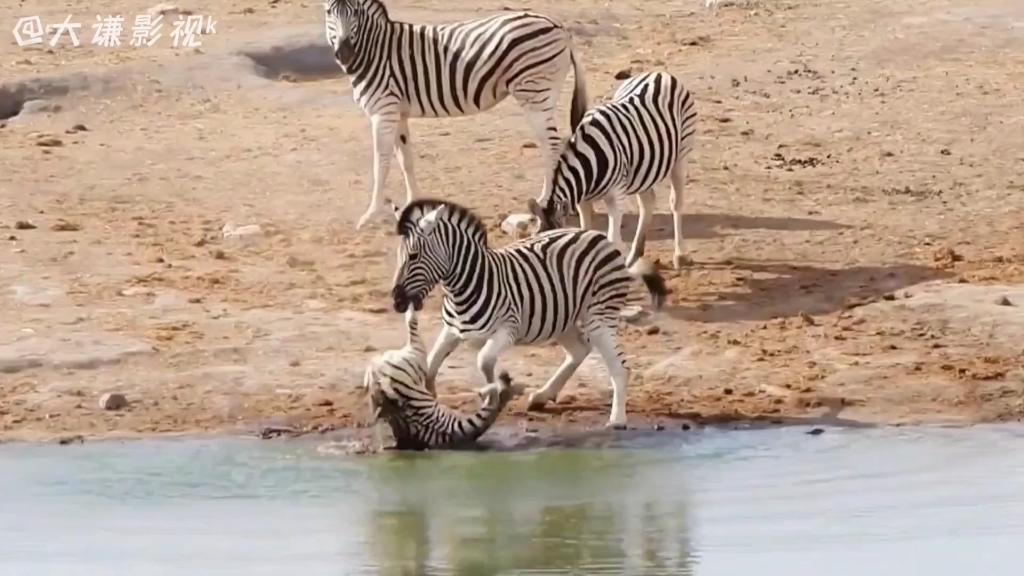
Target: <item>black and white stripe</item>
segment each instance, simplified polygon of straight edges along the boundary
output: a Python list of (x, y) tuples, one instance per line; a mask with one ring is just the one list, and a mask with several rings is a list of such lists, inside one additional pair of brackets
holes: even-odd
[(548, 195), (551, 185), (550, 175), (563, 143), (558, 136), (555, 115), (557, 103), (570, 67), (576, 76), (569, 122), (574, 128), (588, 107), (584, 73), (574, 49), (571, 35), (563, 26), (548, 17), (525, 12), (511, 12), (464, 22), (439, 25), (411, 24), (392, 20), (381, 0), (328, 0), (325, 4), (326, 37), (340, 66), (350, 77), (355, 101), (371, 120), (374, 150), (374, 183), (370, 206), (357, 224), (359, 229), (383, 207), (382, 189), (389, 171), (392, 149), (396, 150), (406, 183), (407, 203), (420, 194), (415, 180), (408, 118), (438, 118), (470, 115), (489, 110), (510, 95), (521, 106), (547, 164), (542, 198)]
[(686, 159), (692, 151), (695, 139), (696, 113), (692, 95), (680, 80), (665, 72), (650, 72), (628, 79), (621, 84), (610, 101), (589, 110), (570, 138), (556, 165), (552, 194), (539, 202), (530, 198), (528, 208), (541, 220), (540, 231), (560, 227), (573, 206), (578, 207), (581, 227), (590, 229), (593, 219), (593, 203), (601, 199), (606, 205), (609, 217), (607, 236), (614, 242), (620, 242), (622, 205), (627, 196), (637, 195), (639, 202), (639, 222), (626, 265), (637, 261), (644, 254), (646, 233), (654, 210), (654, 186), (668, 177), (671, 181), (671, 207), (674, 219), (674, 265), (680, 269), (688, 260), (682, 246), (682, 220), (683, 188), (687, 178)]
[(400, 244), (392, 297), (395, 310), (419, 309), (435, 285), (441, 284), (445, 294), (442, 310), (443, 327), (427, 360), (427, 381), (433, 382), (442, 363), (464, 339), (487, 340), (477, 357), (477, 366), (488, 384), (493, 384), (496, 361), (501, 354), (516, 345), (556, 341), (564, 348), (567, 358), (543, 388), (530, 396), (530, 406), (535, 409), (551, 402), (594, 347), (598, 350), (609, 372), (614, 395), (609, 425), (619, 427), (626, 424), (625, 395), (628, 372), (615, 336), (622, 311), (628, 303), (631, 285), (640, 277), (658, 308), (666, 292), (663, 278), (654, 271), (627, 270), (622, 253), (603, 233), (588, 230), (562, 229), (545, 232), (498, 249), (489, 248), (485, 226), (475, 214), (456, 203), (419, 198), (402, 209), (395, 208)]
[(427, 389), (426, 368), (426, 349), (419, 331), (417, 313), (411, 308), (406, 311), (407, 345), (401, 349), (387, 351), (372, 358), (364, 372), (363, 387), (369, 393), (371, 410), (375, 421), (384, 420), (392, 430), (397, 449), (421, 450), (464, 447), (476, 441), (491, 427), (513, 396), (511, 377), (503, 371), (497, 383), (480, 390), (481, 404), (478, 410), (470, 416), (464, 416), (437, 401), (432, 388)]

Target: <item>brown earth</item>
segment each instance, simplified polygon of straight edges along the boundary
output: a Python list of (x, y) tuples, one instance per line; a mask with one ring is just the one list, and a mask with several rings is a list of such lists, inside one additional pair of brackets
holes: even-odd
[[(716, 15), (704, 13), (702, 1), (622, 3), (526, 1), (515, 5), (556, 16), (574, 29), (594, 98), (610, 94), (621, 70), (667, 69), (687, 80), (701, 106), (701, 135), (686, 196), (686, 244), (697, 264), (687, 273), (666, 272), (673, 292), (668, 309), (646, 325), (624, 327), (620, 335), (634, 371), (628, 398), (632, 422), (749, 418), (816, 422), (841, 417), (863, 422), (990, 421), (1024, 416), (1024, 300), (1022, 230), (1024, 207), (1024, 5), (1008, 0), (724, 3)], [(235, 430), (268, 421), (346, 426), (362, 419), (362, 403), (353, 390), (370, 353), (402, 344), (402, 319), (386, 310), (394, 241), (387, 221), (357, 233), (353, 226), (369, 199), (371, 167), (369, 123), (352, 104), (347, 83), (324, 59), (320, 2), (214, 0), (201, 8), (219, 24), (199, 49), (173, 49), (166, 34), (151, 48), (18, 47), (10, 35), (1, 48), (0, 112), (22, 112), (0, 122), (0, 430), (5, 438)], [(507, 102), (491, 113), (464, 119), (414, 121), (420, 185), (430, 194), (465, 202), (490, 222), (500, 243), (499, 214), (520, 211), (542, 182), (540, 160), (517, 107)], [(605, 422), (603, 367), (592, 356), (549, 413), (527, 415), (520, 399), (505, 420), (586, 426)], [(516, 349), (502, 361), (519, 381), (538, 387), (561, 361), (557, 347)], [(428, 0), (391, 2), (396, 17), (439, 22), (502, 10), (497, 1), (457, 12)], [(473, 350), (467, 345), (441, 371), (440, 390), (466, 398), (475, 385)], [(88, 43), (95, 14), (125, 14), (127, 29), (148, 4), (92, 1), (74, 7)], [(0, 23), (9, 31), (19, 16), (40, 14), (47, 24), (64, 20), (64, 5), (27, 2), (0, 8)], [(280, 68), (266, 53), (274, 44), (294, 48), (308, 69)], [(662, 213), (651, 249), (664, 263), (671, 260), (670, 222)], [(121, 411), (101, 411), (97, 398), (109, 391), (125, 393), (132, 405)], [(258, 224), (263, 234), (243, 239), (223, 238), (224, 223)], [(389, 177), (388, 194), (401, 199), (402, 179), (396, 164)], [(436, 298), (426, 325), (436, 331)]]

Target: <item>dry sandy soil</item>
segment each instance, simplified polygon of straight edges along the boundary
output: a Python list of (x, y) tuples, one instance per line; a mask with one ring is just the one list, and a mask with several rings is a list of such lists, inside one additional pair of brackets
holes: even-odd
[[(786, 1), (724, 5), (715, 16), (699, 0), (596, 3), (534, 0), (513, 5), (553, 15), (572, 27), (583, 55), (592, 97), (609, 95), (621, 70), (668, 69), (689, 81), (703, 118), (686, 199), (686, 244), (697, 264), (687, 273), (665, 272), (673, 292), (668, 308), (645, 325), (623, 327), (621, 338), (634, 370), (628, 404), (633, 423), (758, 418), (777, 421), (968, 422), (1019, 419), (1024, 413), (1024, 285), (1020, 224), (1024, 218), (1024, 4), (1010, 0)], [(9, 31), (19, 16), (37, 14), (54, 24), (71, 9), (87, 29), (97, 14), (122, 14), (130, 22), (150, 5), (136, 2), (88, 2), (69, 7), (30, 1), (0, 7), (3, 123), (0, 139), (0, 435), (15, 438), (249, 429), (271, 420), (304, 426), (353, 424), (364, 418), (354, 387), (372, 351), (402, 345), (402, 319), (385, 308), (394, 261), (392, 227), (384, 220), (357, 234), (353, 226), (369, 199), (371, 164), (368, 126), (322, 46), (320, 2), (213, 0), (200, 8), (219, 22), (200, 49), (174, 49), (166, 36), (151, 48), (17, 47)], [(507, 102), (491, 113), (467, 119), (414, 121), (419, 182), (427, 193), (464, 202), (488, 220), (499, 243), (498, 215), (520, 210), (541, 184), (541, 162), (517, 107)], [(549, 413), (527, 415), (520, 399), (504, 419), (524, 426), (601, 424), (606, 419), (604, 369), (592, 356)], [(439, 1), (391, 1), (394, 16), (437, 23), (507, 9), (502, 2), (480, 1), (455, 12)], [(538, 387), (561, 361), (558, 348), (518, 348), (502, 361), (521, 382)], [(475, 385), (473, 350), (465, 346), (441, 372), (440, 390), (465, 404)], [(652, 249), (663, 262), (671, 261), (671, 227), (664, 205)], [(238, 241), (222, 238), (224, 223), (260, 225), (263, 234)], [(101, 411), (96, 400), (110, 391), (124, 393), (132, 404), (122, 411)], [(388, 194), (399, 199), (404, 191), (397, 165), (389, 177)], [(426, 327), (436, 331), (436, 297)]]

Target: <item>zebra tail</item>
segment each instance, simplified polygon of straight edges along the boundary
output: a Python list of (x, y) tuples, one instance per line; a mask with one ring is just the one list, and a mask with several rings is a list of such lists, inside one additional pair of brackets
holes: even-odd
[(570, 47), (570, 57), (574, 74), (574, 87), (570, 112), (570, 122), (571, 132), (575, 132), (582, 120), (589, 106), (585, 75), (582, 64), (580, 62), (574, 49)]
[(643, 282), (651, 298), (653, 309), (658, 310), (664, 305), (665, 298), (668, 293), (668, 289), (664, 277), (658, 272), (654, 266), (644, 258), (641, 258), (629, 268), (629, 273)]

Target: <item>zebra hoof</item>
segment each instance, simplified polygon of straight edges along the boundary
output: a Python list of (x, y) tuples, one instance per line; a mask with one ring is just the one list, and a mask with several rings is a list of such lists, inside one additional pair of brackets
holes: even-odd
[(627, 430), (627, 425), (624, 423), (615, 423), (609, 422), (605, 427), (606, 429), (619, 431), (623, 431)]
[(540, 411), (544, 409), (550, 400), (547, 398), (536, 393), (530, 395), (528, 404), (527, 409), (529, 411)]
[(689, 267), (693, 265), (694, 261), (689, 257), (683, 254), (676, 254), (673, 258), (673, 262), (675, 270), (680, 270), (685, 267)]

